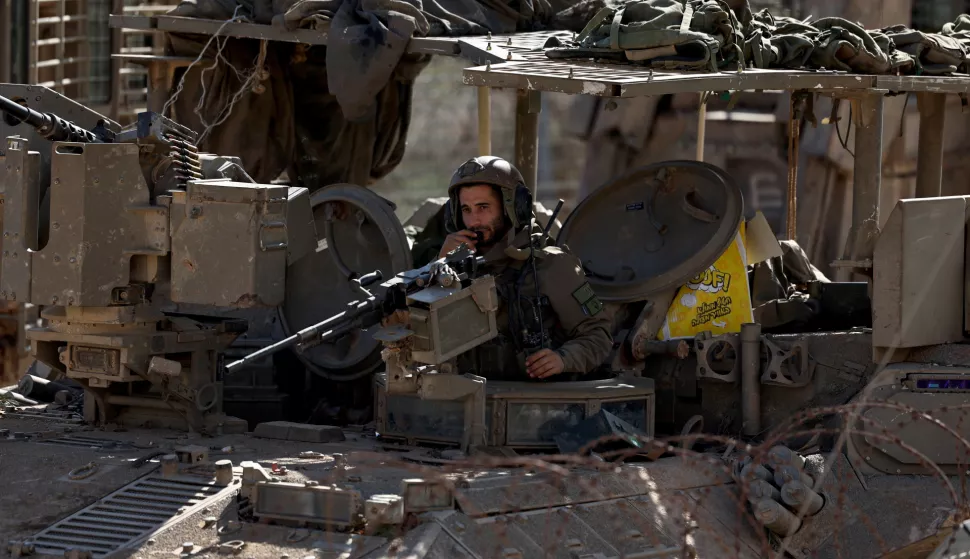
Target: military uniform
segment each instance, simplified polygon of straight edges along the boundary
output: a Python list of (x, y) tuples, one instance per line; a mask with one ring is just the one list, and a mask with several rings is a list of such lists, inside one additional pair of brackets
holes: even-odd
[(493, 380), (527, 380), (524, 359), (531, 350), (538, 349), (540, 344), (538, 322), (540, 309), (548, 347), (560, 354), (564, 364), (564, 371), (549, 380), (574, 380), (602, 365), (612, 349), (611, 320), (587, 282), (579, 258), (559, 248), (548, 244), (535, 250), (535, 272), (539, 279), (540, 304), (537, 311), (535, 278), (529, 258), (528, 238), (524, 230), (507, 244), (503, 243), (492, 248), (485, 256), (486, 263), (483, 272), (494, 276), (499, 297), (499, 306), (496, 319), (499, 334), (497, 338), (468, 352), (458, 360), (461, 368)]
[(587, 281), (578, 258), (551, 244), (535, 221), (531, 195), (518, 171), (501, 158), (486, 156), (470, 160), (455, 172), (449, 188), (450, 202), (446, 205), (445, 222), (453, 232), (463, 229), (458, 198), (460, 187), (485, 184), (500, 188), (504, 215), (511, 225), (508, 233), (484, 255), (485, 265), (481, 272), (494, 276), (499, 297), (497, 316), (498, 337), (460, 356), (458, 364), (461, 370), (478, 374), (492, 380), (527, 380), (525, 360), (528, 355), (544, 348), (557, 352), (563, 360), (563, 371), (549, 380), (567, 380), (590, 372), (603, 364), (612, 349), (612, 321)]

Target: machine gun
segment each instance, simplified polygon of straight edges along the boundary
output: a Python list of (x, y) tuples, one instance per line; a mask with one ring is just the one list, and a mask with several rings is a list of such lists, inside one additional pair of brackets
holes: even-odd
[(454, 359), (459, 355), (497, 336), (496, 316), (498, 301), (494, 277), (487, 275), (476, 277), (476, 271), (485, 259), (473, 255), (467, 245), (462, 245), (450, 254), (419, 269), (403, 272), (381, 285), (382, 295), (375, 295), (364, 288), (382, 279), (379, 270), (359, 278), (351, 276), (350, 280), (363, 299), (351, 302), (344, 311), (227, 365), (224, 370), (229, 374), (258, 359), (290, 347), (302, 351), (355, 330), (368, 329), (399, 310), (408, 310), (409, 326), (396, 324), (380, 328), (373, 336), (383, 344), (382, 358), (386, 364), (387, 392), (391, 394), (413, 394), (424, 400), (464, 401), (465, 408), (461, 447), (467, 452), (474, 446), (486, 444), (486, 395), (484, 378), (469, 374), (459, 375)]
[(42, 113), (20, 104), (6, 97), (0, 96), (0, 110), (5, 114), (8, 124), (13, 124), (25, 123), (33, 127), (42, 137), (51, 141), (64, 142), (93, 143), (113, 143), (115, 139), (115, 134), (106, 128), (104, 121), (100, 121), (95, 129), (91, 131), (86, 130), (75, 124), (52, 113)]
[(239, 162), (208, 154), (202, 154), (196, 144), (198, 136), (194, 131), (158, 113), (148, 112), (139, 113), (136, 122), (117, 133), (109, 129), (105, 120), (101, 118), (90, 131), (51, 112), (39, 112), (6, 97), (0, 95), (0, 112), (4, 113), (6, 123), (11, 126), (25, 124), (31, 126), (39, 136), (52, 142), (64, 142), (86, 144), (111, 144), (134, 143), (143, 148), (139, 155), (143, 175), (153, 194), (175, 188), (184, 190), (190, 180), (216, 177), (251, 183), (255, 182), (243, 169)]
[(363, 299), (350, 302), (345, 310), (320, 322), (307, 327), (284, 339), (250, 354), (225, 366), (226, 373), (230, 374), (253, 362), (288, 348), (295, 348), (300, 352), (355, 330), (365, 330), (380, 323), (384, 317), (389, 316), (398, 310), (409, 310), (410, 300), (417, 292), (435, 287), (442, 289), (459, 289), (470, 285), (484, 259), (473, 256), (465, 244), (451, 253), (419, 269), (402, 272), (390, 280), (380, 285), (381, 297), (373, 294), (365, 288), (383, 279), (382, 273), (378, 270), (360, 277), (351, 277), (350, 281), (356, 291), (362, 295)]

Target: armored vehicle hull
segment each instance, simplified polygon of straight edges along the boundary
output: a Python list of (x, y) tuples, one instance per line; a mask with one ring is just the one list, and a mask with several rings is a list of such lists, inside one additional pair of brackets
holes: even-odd
[[(964, 490), (955, 478), (863, 473), (842, 453), (806, 453), (801, 480), (811, 479), (823, 506), (799, 522), (790, 518), (791, 483), (772, 484), (765, 499), (748, 499), (766, 486), (745, 480), (732, 460), (736, 455), (675, 448), (667, 458), (623, 464), (590, 457), (502, 455), (466, 457), (458, 453), (383, 442), (367, 430), (269, 424), (251, 434), (198, 438), (157, 430), (101, 431), (8, 417), (2, 418), (3, 477), (24, 482), (11, 484), (3, 495), (5, 510), (20, 510), (0, 522), (11, 556), (39, 556), (144, 557), (159, 553), (194, 556), (299, 557), (770, 557), (781, 551), (792, 557), (882, 557), (924, 557), (953, 533)], [(797, 524), (797, 531), (786, 537), (764, 528), (766, 519), (783, 531)]]

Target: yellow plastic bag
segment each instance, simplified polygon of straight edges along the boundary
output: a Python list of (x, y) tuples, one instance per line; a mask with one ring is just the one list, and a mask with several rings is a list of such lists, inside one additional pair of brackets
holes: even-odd
[(747, 272), (747, 257), (744, 240), (744, 222), (734, 240), (714, 264), (693, 278), (678, 291), (668, 310), (663, 326), (657, 336), (661, 340), (693, 337), (698, 333), (709, 331), (714, 335), (739, 332), (742, 324), (754, 321)]

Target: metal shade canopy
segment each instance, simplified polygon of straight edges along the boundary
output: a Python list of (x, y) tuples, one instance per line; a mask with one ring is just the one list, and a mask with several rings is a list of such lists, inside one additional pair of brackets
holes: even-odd
[(733, 241), (741, 223), (743, 211), (743, 196), (741, 190), (727, 174), (713, 165), (695, 161), (668, 161), (639, 168), (601, 187), (580, 203), (567, 219), (558, 238), (581, 260), (590, 285), (603, 301), (630, 302), (645, 299), (653, 294), (678, 287), (715, 262)]
[[(396, 274), (411, 268), (412, 259), (406, 234), (390, 203), (370, 190), (351, 184), (339, 184), (322, 188), (311, 195), (311, 202), (318, 239), (316, 249), (290, 265), (287, 270), (285, 300), (279, 309), (283, 329), (288, 336), (346, 310), (347, 304), (363, 297), (352, 289), (346, 271), (361, 275), (380, 270), (386, 282)], [(380, 342), (372, 337), (372, 330), (350, 331), (334, 340), (297, 353), (303, 364), (316, 374), (328, 379), (348, 381), (368, 374), (380, 365)], [(382, 295), (379, 285), (375, 284), (368, 289), (377, 297)], [(335, 248), (343, 265), (344, 271), (334, 256)]]

